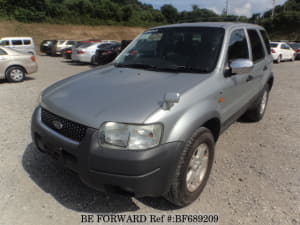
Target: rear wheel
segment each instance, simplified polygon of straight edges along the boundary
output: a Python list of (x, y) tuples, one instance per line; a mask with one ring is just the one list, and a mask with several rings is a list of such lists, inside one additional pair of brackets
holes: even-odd
[(25, 76), (25, 72), (23, 68), (17, 66), (13, 66), (13, 67), (8, 68), (6, 72), (6, 79), (10, 82), (22, 82), (24, 80)]
[(91, 64), (93, 65), (97, 65), (97, 64), (96, 60), (95, 55), (94, 55), (91, 60)]
[(214, 154), (214, 148), (215, 144), (213, 136), (211, 132), (207, 128), (201, 127), (203, 128), (198, 129), (187, 142), (184, 149), (182, 153), (176, 170), (176, 174), (174, 179), (168, 192), (165, 196), (165, 198), (174, 204), (180, 207), (185, 206), (191, 203), (197, 199), (204, 188), (207, 182), (213, 164)]
[(262, 93), (258, 100), (251, 109), (250, 109), (245, 113), (244, 117), (252, 122), (256, 122), (260, 121), (263, 117), (265, 113), (267, 106), (269, 95), (269, 87), (267, 84), (264, 88)]
[(282, 60), (282, 56), (280, 54), (276, 60), (276, 63), (279, 64)]

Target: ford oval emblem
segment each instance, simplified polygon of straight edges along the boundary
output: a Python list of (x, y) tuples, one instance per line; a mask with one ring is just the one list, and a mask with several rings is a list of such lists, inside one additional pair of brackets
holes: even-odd
[(52, 123), (55, 129), (59, 130), (63, 128), (63, 124), (60, 122), (55, 120), (53, 121), (52, 122)]

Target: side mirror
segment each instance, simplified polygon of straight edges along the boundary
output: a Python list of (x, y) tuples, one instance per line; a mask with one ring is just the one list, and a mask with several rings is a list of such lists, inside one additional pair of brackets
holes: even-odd
[(230, 64), (230, 66), (232, 74), (241, 74), (250, 73), (252, 70), (254, 66), (253, 62), (251, 60), (247, 59), (235, 59), (237, 60), (233, 60)]

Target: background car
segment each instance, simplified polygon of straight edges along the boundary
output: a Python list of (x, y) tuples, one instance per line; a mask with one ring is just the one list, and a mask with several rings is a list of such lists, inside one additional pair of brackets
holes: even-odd
[(79, 46), (84, 44), (87, 43), (99, 43), (102, 41), (98, 40), (90, 39), (91, 40), (87, 40), (77, 41), (76, 44), (72, 45), (72, 47), (69, 47), (62, 50), (62, 56), (66, 59), (72, 59), (72, 53), (74, 49), (79, 47)]
[(276, 63), (280, 63), (282, 61), (291, 60), (289, 61), (294, 61), (295, 59), (295, 52), (287, 43), (281, 42), (271, 42), (270, 44), (271, 48), (271, 52), (273, 57), (273, 59)]
[(121, 50), (125, 49), (132, 41), (133, 40), (122, 40), (121, 43)]
[(53, 53), (53, 46), (55, 46), (57, 42), (57, 40), (43, 40), (40, 45), (40, 52), (43, 53), (47, 54), (48, 55), (52, 55)]
[(77, 41), (71, 40), (58, 40), (55, 46), (55, 55), (62, 55), (62, 51), (67, 48), (71, 47), (77, 43)]
[(87, 43), (83, 44), (78, 47), (73, 49), (72, 52), (72, 61), (82, 62), (87, 63), (95, 64), (95, 54), (98, 47), (103, 46), (103, 47), (106, 46), (113, 44), (111, 43), (116, 43), (116, 41), (102, 41), (104, 42), (96, 43)]
[(36, 58), (34, 55), (21, 53), (21, 52), (8, 48), (4, 47), (0, 47), (0, 78), (4, 78), (8, 80), (10, 82), (20, 82), (24, 80), (26, 74), (30, 74), (36, 72), (37, 72), (38, 67), (36, 62)]
[(300, 59), (300, 43), (299, 42), (297, 43), (293, 42), (295, 43), (289, 43), (289, 46), (294, 49), (295, 53), (295, 59)]
[(1, 37), (0, 44), (5, 47), (17, 50), (24, 53), (29, 53), (33, 55), (35, 55), (36, 54), (35, 49), (35, 44), (32, 37), (3, 37), (2, 39)]
[(108, 45), (100, 45), (96, 51), (95, 56), (95, 64), (102, 65), (108, 63), (112, 61), (118, 56), (121, 51), (121, 43), (113, 43), (113, 44), (106, 46)]

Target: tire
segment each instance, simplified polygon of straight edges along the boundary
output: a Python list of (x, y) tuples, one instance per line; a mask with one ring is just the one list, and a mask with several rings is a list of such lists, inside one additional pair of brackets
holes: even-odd
[(280, 54), (276, 60), (276, 63), (279, 64), (282, 60), (282, 56)]
[[(178, 165), (176, 170), (176, 174), (173, 180), (169, 190), (164, 197), (169, 201), (175, 205), (181, 207), (185, 206), (190, 204), (197, 199), (203, 190), (207, 182), (213, 164), (215, 143), (214, 138), (211, 132), (207, 128), (201, 127), (195, 132), (187, 142), (180, 157)], [(205, 157), (200, 157), (202, 155)]]
[(14, 66), (9, 68), (8, 68), (6, 72), (6, 79), (10, 82), (20, 82), (24, 81), (25, 77), (25, 71), (22, 67)]
[(291, 59), (291, 62), (294, 62), (295, 60), (295, 55), (293, 55)]
[(95, 57), (96, 56), (92, 56), (91, 63), (93, 65), (97, 65), (97, 63)]
[(244, 116), (248, 121), (252, 122), (256, 122), (260, 121), (263, 117), (265, 113), (266, 110), (269, 97), (269, 87), (270, 86), (266, 85), (263, 90), (258, 100), (254, 105), (254, 106), (247, 111)]

